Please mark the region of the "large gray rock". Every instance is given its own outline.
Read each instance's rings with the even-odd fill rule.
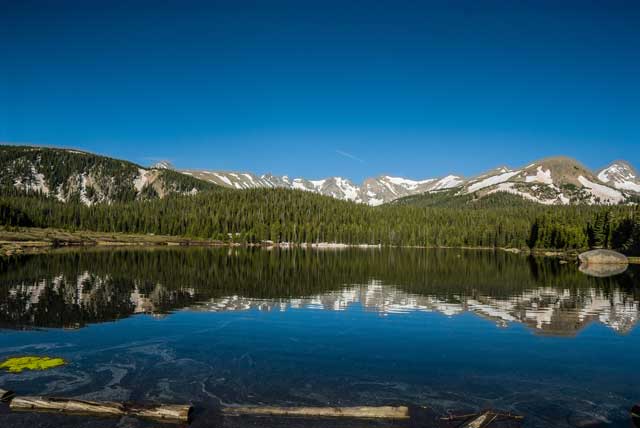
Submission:
[[[610,250],[599,249],[586,252],[579,255],[579,259],[581,263],[589,265],[594,264],[615,264],[619,265],[624,264],[628,264],[628,260],[626,256],[618,252]]]
[[[609,250],[592,250],[579,255],[580,265],[579,270],[588,275],[598,277],[605,277],[617,275],[623,273],[628,268],[628,260],[626,256],[615,251]]]

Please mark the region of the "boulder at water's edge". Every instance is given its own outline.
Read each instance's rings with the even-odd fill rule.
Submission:
[[[580,265],[579,270],[588,275],[598,277],[607,277],[617,275],[625,272],[628,266],[628,260],[626,256],[615,251],[598,249],[586,252],[579,255]]]
[[[590,265],[591,264],[628,264],[628,260],[625,255],[615,251],[602,249],[595,250],[589,251],[579,254],[579,259],[581,263]]]

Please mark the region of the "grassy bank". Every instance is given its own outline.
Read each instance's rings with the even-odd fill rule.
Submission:
[[[135,246],[143,247],[164,246],[238,246],[242,244],[217,240],[164,235],[111,233],[87,231],[73,231],[51,228],[21,228],[0,226],[0,256],[8,256],[18,254],[25,254],[44,253],[59,248],[88,247],[112,247]],[[449,246],[401,246],[405,248],[438,249],[444,248],[495,251],[502,251],[546,257],[555,257],[567,260],[575,260],[581,251],[572,250],[537,249],[533,250],[525,249],[495,247]],[[338,244],[333,243],[305,244],[298,245],[285,243],[280,245],[267,241],[260,244],[247,244],[251,246],[311,247],[319,249],[357,247],[367,248],[371,247],[378,248],[378,246]],[[633,264],[640,264],[640,257],[629,257],[629,262]]]
[[[69,231],[60,229],[44,228],[12,228],[0,227],[0,255],[7,255],[29,253],[39,253],[48,251],[55,248],[64,247],[105,246],[217,246],[226,244],[220,241],[192,238],[148,234],[144,235],[138,234],[109,233],[86,231]]]

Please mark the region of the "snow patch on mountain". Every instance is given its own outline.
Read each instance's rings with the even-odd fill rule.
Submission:
[[[167,160],[163,160],[158,162],[151,166],[151,169],[160,169],[175,170],[175,168],[171,162]]]
[[[514,171],[507,171],[506,172],[504,168],[500,168],[501,173],[497,175],[490,176],[479,181],[469,186],[467,190],[470,193],[472,193],[482,189],[508,181],[511,178],[520,173],[520,170]]]
[[[598,199],[601,203],[610,204],[617,204],[624,201],[625,199],[624,195],[619,191],[604,185],[592,182],[583,176],[579,176],[578,179],[583,186],[590,191],[591,195],[591,203],[596,203]]]
[[[536,171],[536,175],[528,176],[524,180],[529,183],[533,182],[547,184],[553,184],[553,180],[551,176],[551,172],[550,168],[545,171],[542,166],[538,166]]]
[[[225,176],[221,174],[215,173],[212,174],[214,175],[227,185],[232,186],[232,182]]]
[[[492,194],[500,192],[510,193],[531,201],[545,205],[556,205],[560,204],[564,205],[568,204],[570,200],[561,193],[557,194],[555,198],[547,198],[536,196],[530,193],[520,190],[516,187],[516,183],[510,182],[506,182],[498,184],[495,188],[488,191],[487,194]]]
[[[451,189],[460,186],[465,183],[462,177],[454,175],[448,175],[438,180],[437,179],[431,189],[433,191],[438,190],[442,190]]]
[[[420,185],[430,183],[437,180],[435,179],[429,179],[418,181],[408,179],[400,177],[383,176],[383,178],[389,182],[412,190],[416,188]]]
[[[138,192],[142,191],[142,190],[149,182],[149,173],[146,169],[138,168],[138,175],[134,180],[134,186]]]
[[[329,181],[329,182],[333,181],[339,192],[334,195],[337,196],[342,195],[342,199],[358,202],[360,201],[359,194],[359,189],[350,181],[341,177],[336,177]]]

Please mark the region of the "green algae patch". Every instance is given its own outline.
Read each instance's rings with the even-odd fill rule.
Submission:
[[[19,373],[25,370],[47,370],[66,364],[65,360],[61,358],[57,358],[33,356],[26,356],[22,357],[18,357],[10,358],[0,363],[0,368],[12,373]]]

